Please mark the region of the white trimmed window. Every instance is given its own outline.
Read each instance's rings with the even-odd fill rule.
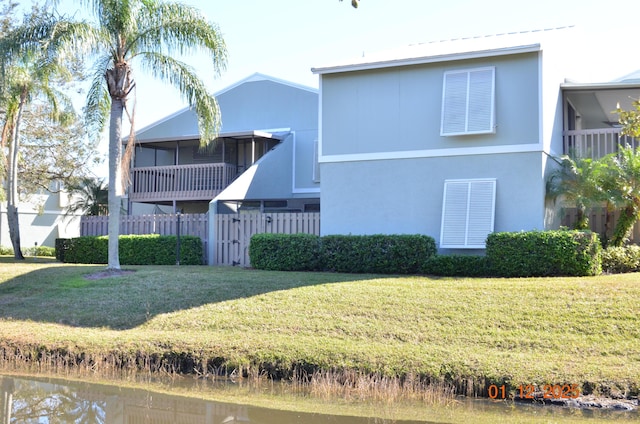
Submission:
[[[495,132],[495,67],[490,67],[467,70],[445,72],[443,82],[441,129],[441,136],[491,133]]]
[[[485,248],[486,239],[488,235],[494,231],[495,200],[496,192],[496,179],[471,179],[469,180],[445,180],[440,241],[440,248]]]

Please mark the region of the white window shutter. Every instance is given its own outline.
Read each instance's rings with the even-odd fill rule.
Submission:
[[[495,68],[489,67],[470,70],[445,72],[443,82],[441,129],[441,136],[452,135],[494,133],[495,123]]]
[[[444,134],[451,134],[462,133],[466,131],[466,115],[468,83],[468,74],[465,72],[459,72],[455,73],[445,73],[444,80],[442,118],[442,126],[441,132]]]
[[[485,246],[486,238],[489,233],[493,232],[494,226],[495,198],[495,190],[496,184],[495,180],[487,180],[483,181],[475,181],[470,183],[469,214],[467,237],[466,243],[471,246]]]
[[[494,76],[493,69],[486,69],[470,72],[469,75],[469,91],[468,122],[467,131],[476,133],[479,132],[492,132],[494,127],[493,122],[494,94]]]
[[[479,180],[445,180],[444,195],[440,241],[440,248],[484,248],[487,235],[494,231],[496,179],[481,179]]]
[[[469,183],[462,181],[446,181],[445,185],[441,237],[441,245],[452,246],[452,245],[459,246],[465,244],[466,234],[467,209],[469,192]]]

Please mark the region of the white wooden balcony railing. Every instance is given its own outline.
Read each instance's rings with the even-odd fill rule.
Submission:
[[[640,140],[634,138],[629,136],[621,135],[621,128],[605,128],[601,129],[575,130],[564,131],[564,154],[574,154],[579,157],[590,157],[594,159],[600,158],[608,154],[617,152],[620,145],[621,146],[629,145],[635,149],[640,146]]]
[[[160,201],[183,200],[211,200],[230,184],[236,177],[236,166],[224,163],[217,163],[213,164],[202,164],[148,167],[132,168],[132,184],[129,196],[131,201]]]

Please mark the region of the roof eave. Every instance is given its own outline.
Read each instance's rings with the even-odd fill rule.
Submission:
[[[541,51],[541,44],[534,44],[501,48],[437,55],[395,59],[352,64],[312,68],[311,71],[316,74],[328,74],[386,68],[415,65],[471,59],[537,52]]]
[[[611,90],[640,89],[640,82],[606,82],[604,83],[562,83],[560,86],[563,91],[581,91],[604,90]]]
[[[282,135],[265,131],[257,130],[249,130],[247,131],[223,132],[219,133],[216,139],[222,139],[226,138],[241,139],[259,138],[266,139],[273,139],[281,141],[287,137]],[[200,136],[196,134],[187,135],[170,137],[163,137],[141,140],[136,140],[137,143],[142,145],[152,143],[174,142],[199,140]],[[127,140],[123,139],[123,144],[126,144]]]

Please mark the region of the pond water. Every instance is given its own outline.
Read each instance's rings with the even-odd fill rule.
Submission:
[[[124,381],[120,384],[110,383],[94,383],[48,377],[16,375],[0,375],[0,424],[19,423],[71,423],[158,424],[162,423],[203,424],[259,423],[298,424],[351,424],[500,422],[519,423],[632,422],[640,419],[637,412],[602,410],[516,404],[510,401],[491,402],[485,400],[459,399],[427,405],[415,402],[399,404],[331,401],[314,399],[299,393],[291,394],[281,388],[275,393],[273,383],[257,389],[230,382],[203,383],[192,378],[172,379],[170,384],[147,381],[148,388],[139,388],[139,381]],[[260,406],[248,406],[250,397],[257,399]]]

